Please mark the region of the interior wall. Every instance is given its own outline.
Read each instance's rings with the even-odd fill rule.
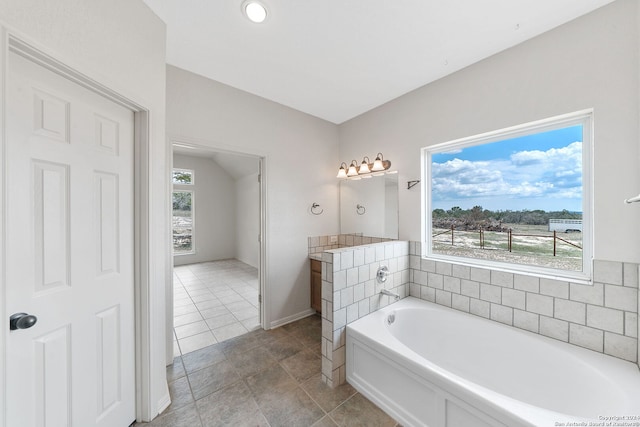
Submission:
[[[259,268],[260,257],[258,240],[260,215],[258,173],[254,173],[238,179],[235,182],[236,206],[236,228],[235,232],[236,244],[236,259],[256,268]]]
[[[175,190],[191,190],[195,193],[193,197],[194,213],[194,236],[195,254],[174,255],[174,265],[182,265],[208,261],[234,258],[236,253],[236,194],[235,181],[227,172],[211,159],[178,154],[173,155],[173,167],[180,169],[190,169],[194,171],[194,184],[173,186]]]
[[[150,154],[149,165],[150,199],[148,207],[150,212],[149,241],[143,243],[149,246],[149,271],[142,272],[149,277],[150,284],[148,302],[151,306],[151,318],[144,319],[147,332],[143,337],[151,347],[150,372],[151,392],[149,407],[143,409],[152,417],[169,403],[165,366],[166,345],[165,302],[170,258],[167,216],[167,193],[165,120],[165,25],[141,1],[117,0],[102,2],[75,0],[0,0],[0,22],[60,61],[100,83],[149,109]],[[5,401],[0,394],[0,402]]]
[[[266,232],[267,258],[265,267],[267,290],[265,297],[266,328],[310,314],[310,278],[307,236],[338,233],[338,194],[335,176],[338,165],[338,131],[334,124],[172,66],[167,66],[167,132],[172,140],[194,142],[203,146],[265,157],[263,175],[266,180]],[[309,208],[316,201],[324,210],[323,215],[312,215]],[[313,171],[306,167],[307,162],[313,164]]]
[[[623,200],[637,194],[640,189],[640,177],[638,139],[638,55],[638,6],[636,0],[618,0],[602,8],[442,79],[411,92],[339,126],[341,159],[359,158],[381,150],[399,171],[400,187],[400,239],[420,241],[421,237],[421,200],[419,186],[407,191],[405,183],[410,180],[420,179],[420,148],[443,142],[588,108],[594,108],[594,184],[595,259],[640,263],[640,246],[636,238],[640,232],[640,204],[624,205]]]

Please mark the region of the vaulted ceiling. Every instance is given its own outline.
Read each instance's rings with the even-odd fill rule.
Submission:
[[[167,23],[167,59],[168,63],[337,124],[341,123],[406,93],[558,26],[613,1],[607,0],[260,0],[268,9],[267,20],[260,24],[251,23],[243,13],[243,0],[143,0]]]

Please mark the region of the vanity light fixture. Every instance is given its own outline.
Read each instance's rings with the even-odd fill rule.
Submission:
[[[347,177],[353,177],[358,175],[358,172],[357,168],[358,168],[356,160],[352,160],[352,162],[348,169],[347,174],[346,172]]]
[[[384,175],[386,173],[392,173],[388,171],[391,165],[390,161],[384,159],[382,153],[378,153],[373,163],[370,163],[369,157],[365,156],[359,166],[356,160],[353,160],[349,166],[343,162],[341,164],[338,171],[337,178],[350,179],[370,178],[374,176]]]
[[[254,0],[250,0],[243,3],[242,9],[246,17],[251,21],[255,23],[261,23],[265,21],[267,17],[267,10],[265,6],[260,2]]]

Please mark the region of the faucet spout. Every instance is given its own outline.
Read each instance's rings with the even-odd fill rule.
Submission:
[[[380,292],[380,294],[393,297],[396,299],[394,300],[399,300],[400,298],[399,294],[386,289],[382,289]]]

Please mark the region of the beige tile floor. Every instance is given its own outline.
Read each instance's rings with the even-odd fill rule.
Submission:
[[[174,355],[183,355],[243,334],[259,328],[258,277],[257,269],[237,260],[232,259],[179,266],[174,268]]]
[[[320,349],[321,335],[321,318],[315,315],[270,331],[256,330],[175,358],[173,364],[166,369],[172,403],[164,412],[151,423],[135,425],[154,427],[268,426],[319,426],[398,426],[394,420],[347,384],[331,389],[321,382],[320,376],[321,366]]]

